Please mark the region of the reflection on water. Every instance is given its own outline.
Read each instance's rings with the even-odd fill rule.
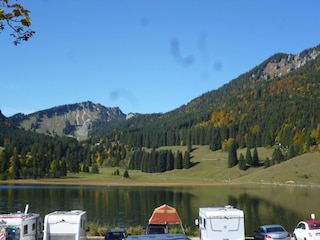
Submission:
[[[87,211],[88,222],[98,223],[102,225],[109,225],[122,227],[137,226],[145,226],[155,207],[159,206],[165,203],[176,208],[184,224],[194,230],[194,220],[198,215],[198,208],[200,207],[232,205],[243,210],[245,214],[246,235],[250,237],[259,225],[275,223],[283,225],[290,233],[299,219],[308,218],[312,212],[320,216],[318,201],[320,194],[320,188],[298,187],[285,187],[261,185],[235,185],[213,186],[167,187],[104,187],[82,186],[30,185],[0,185],[0,211],[4,213],[24,210],[25,205],[29,203],[29,211],[40,213],[42,217],[48,213],[57,210],[65,210],[78,209]]]

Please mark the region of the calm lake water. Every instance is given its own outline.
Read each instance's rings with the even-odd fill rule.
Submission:
[[[315,213],[320,219],[320,187],[304,187],[261,185],[241,185],[207,186],[161,187],[114,187],[74,186],[30,185],[0,185],[0,212],[6,213],[24,210],[26,204],[29,204],[29,212],[40,213],[43,218],[47,213],[57,210],[67,210],[78,209],[87,211],[87,221],[104,225],[110,225],[124,227],[146,225],[155,207],[166,204],[176,208],[185,226],[195,229],[194,219],[198,217],[198,211],[199,207],[219,206],[232,205],[244,211],[245,215],[246,236],[252,236],[259,225],[275,223],[283,225],[290,233],[300,219],[309,218],[311,213]]]

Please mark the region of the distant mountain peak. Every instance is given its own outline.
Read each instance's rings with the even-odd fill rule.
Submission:
[[[113,120],[123,119],[127,116],[117,107],[106,107],[98,103],[98,104],[89,101],[79,103],[62,105],[25,115],[23,114],[16,114],[10,118],[17,126],[43,133],[51,135],[66,135],[76,137],[87,137],[92,125],[96,121],[101,121],[106,123]]]

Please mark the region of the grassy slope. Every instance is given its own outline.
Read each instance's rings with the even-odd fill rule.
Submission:
[[[67,179],[46,179],[36,180],[35,182],[57,183],[62,182],[65,184],[77,184],[81,183],[85,184],[104,185],[112,184],[115,185],[121,184],[126,185],[148,185],[161,184],[165,185],[172,184],[190,185],[195,184],[212,184],[228,182],[243,183],[261,183],[280,184],[303,185],[320,185],[320,151],[307,153],[268,168],[261,167],[255,168],[250,168],[245,171],[240,171],[237,165],[231,169],[227,167],[227,163],[228,153],[220,150],[213,152],[206,146],[193,146],[194,148],[191,154],[191,160],[194,164],[193,168],[187,169],[169,171],[164,173],[157,173],[149,174],[138,171],[129,170],[130,179],[124,179],[122,176],[124,169],[120,169],[120,176],[112,175],[116,168],[99,168],[100,174],[91,174],[85,173],[75,174],[69,173]],[[267,158],[271,159],[274,148],[258,148],[258,155],[261,163]],[[173,146],[171,147],[163,147],[161,149],[168,148],[174,151],[178,150],[182,152],[186,151],[186,146]],[[237,154],[239,156],[241,152],[245,157],[246,149],[240,149]],[[0,147],[0,152],[4,149]]]
[[[112,175],[117,168],[99,167],[100,174],[82,173],[77,174],[69,173],[67,178],[63,179],[49,179],[27,180],[21,180],[23,184],[27,181],[31,183],[76,184],[103,185],[176,185],[213,184],[230,182],[233,183],[254,183],[277,184],[304,185],[320,185],[320,151],[307,153],[268,168],[261,167],[255,168],[250,168],[245,171],[240,171],[237,165],[231,169],[227,167],[227,163],[228,153],[220,150],[213,152],[209,150],[208,146],[194,146],[191,156],[194,165],[191,169],[174,170],[163,173],[154,173],[150,174],[135,170],[129,170],[130,179],[126,179],[122,177],[124,169],[120,169],[120,176]],[[258,148],[259,159],[263,162],[267,158],[271,159],[273,149],[262,148]],[[187,147],[169,147],[170,149],[184,152]],[[246,149],[239,149],[238,156],[242,153],[245,156]],[[12,180],[17,184],[20,180]],[[10,182],[10,179],[5,182]]]
[[[248,182],[256,182],[279,183],[283,183],[307,185],[320,185],[320,171],[319,173],[320,165],[320,152],[313,152],[311,153],[307,153],[282,163],[260,171],[256,171],[249,175],[243,177],[238,180]]]
[[[120,176],[116,176],[112,175],[116,168],[100,168],[100,174],[89,174],[85,173],[77,174],[68,174],[68,176],[83,180],[84,182],[91,181],[101,184],[111,184],[115,181],[121,180],[123,184],[142,184],[146,185],[161,184],[205,184],[231,182],[240,183],[260,183],[283,184],[297,184],[302,185],[307,184],[320,185],[320,152],[307,153],[282,163],[265,169],[264,167],[252,168],[242,172],[237,165],[231,169],[227,167],[227,161],[228,153],[220,151],[211,152],[207,146],[194,146],[195,150],[191,154],[193,163],[196,165],[190,169],[176,170],[170,171],[163,173],[157,173],[149,174],[138,171],[129,170],[130,179],[122,179],[123,169],[120,169]],[[262,161],[268,157],[270,159],[274,149],[258,148],[259,159]],[[172,147],[171,149],[176,150],[178,149],[183,152],[186,150],[185,147]],[[246,149],[240,149],[237,154],[243,153],[245,155]]]
[[[255,168],[251,168],[245,171],[239,170],[238,166],[230,169],[227,166],[228,153],[219,151],[213,152],[209,151],[207,146],[201,146],[193,152],[193,161],[200,162],[193,169],[185,170],[186,173],[176,174],[177,177],[186,175],[191,177],[192,176],[197,179],[208,179],[216,181],[248,182],[269,183],[274,183],[281,184],[285,183],[296,184],[311,184],[320,185],[320,153],[318,152],[307,153],[276,165],[267,168],[261,167]],[[267,158],[271,159],[274,149],[270,148],[258,148],[258,155],[260,160],[263,161]],[[241,153],[245,156],[246,149],[242,149],[237,152],[238,157]]]

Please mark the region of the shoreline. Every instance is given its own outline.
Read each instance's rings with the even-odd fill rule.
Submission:
[[[74,185],[81,186],[107,186],[105,187],[112,186],[208,186],[213,185],[211,186],[228,185],[237,185],[246,184],[248,183],[234,182],[228,182],[206,181],[161,181],[157,180],[145,182],[146,181],[126,180],[109,180],[105,181],[97,180],[93,180],[70,178],[64,178],[62,179],[15,179],[1,180],[0,184],[3,185],[16,185],[14,184],[21,185],[66,185],[70,186]]]
[[[244,185],[272,185],[277,186],[300,187],[320,187],[320,185],[316,184],[280,183],[254,182],[226,181],[207,181],[209,180],[197,181],[162,181],[158,180],[148,181],[143,181],[123,179],[111,180],[106,180],[90,179],[72,178],[68,178],[56,179],[15,179],[1,180],[0,185],[56,185],[79,186],[90,186],[119,187],[123,186],[142,187],[164,187],[173,186],[177,187],[182,186],[211,186]]]

